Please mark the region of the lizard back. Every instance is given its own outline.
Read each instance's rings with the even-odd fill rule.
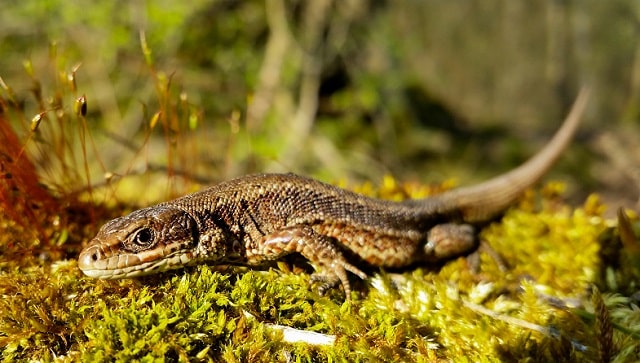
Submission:
[[[586,105],[587,91],[582,89],[562,126],[547,145],[536,155],[520,166],[507,173],[475,186],[459,188],[428,198],[396,202],[374,199],[348,191],[305,177],[292,174],[263,174],[240,177],[180,198],[136,211],[126,216],[114,219],[103,226],[94,239],[80,254],[78,264],[86,275],[102,278],[118,278],[142,275],[202,262],[215,263],[236,262],[254,266],[290,253],[299,253],[310,261],[327,283],[341,282],[348,294],[350,288],[346,270],[363,278],[367,276],[355,266],[364,260],[373,266],[394,267],[406,266],[419,262],[439,262],[468,251],[475,246],[474,230],[467,224],[487,221],[514,203],[521,193],[539,180],[553,164],[571,140]]]

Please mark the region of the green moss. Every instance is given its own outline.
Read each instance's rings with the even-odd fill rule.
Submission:
[[[534,208],[537,197],[530,192],[518,208],[510,209],[501,220],[486,227],[480,235],[509,265],[503,272],[497,262],[481,251],[480,271],[474,274],[464,257],[450,262],[438,270],[418,268],[401,273],[378,272],[358,288],[351,301],[345,301],[340,289],[330,290],[327,296],[318,296],[306,273],[289,271],[289,266],[282,264],[280,270],[258,271],[240,268],[220,272],[207,265],[137,280],[103,281],[83,277],[74,260],[43,264],[39,267],[4,269],[0,279],[0,354],[4,361],[32,358],[47,360],[62,358],[73,361],[153,361],[161,359],[231,361],[479,361],[550,360],[581,361],[600,353],[607,324],[614,327],[609,351],[615,362],[637,358],[638,310],[632,298],[604,293],[600,310],[593,307],[589,291],[598,281],[602,261],[598,258],[601,235],[607,235],[609,222],[602,217],[603,207],[593,196],[580,208],[572,209],[560,202],[555,184],[543,188],[541,203]],[[387,196],[400,194],[416,197],[431,193],[433,188],[398,185],[389,178],[377,192]],[[285,340],[284,326],[293,329],[293,333],[315,333],[330,344]]]
[[[478,272],[462,257],[439,268],[420,267],[400,273],[377,272],[365,282],[354,281],[352,300],[347,302],[340,288],[319,297],[306,272],[282,263],[279,270],[256,271],[241,268],[221,272],[207,265],[137,280],[103,281],[84,278],[75,262],[81,243],[92,237],[101,222],[124,211],[99,209],[97,203],[117,204],[116,198],[141,203],[140,184],[146,185],[145,198],[161,199],[168,188],[178,193],[195,188],[174,175],[196,180],[197,174],[218,178],[277,167],[320,175],[375,175],[383,164],[407,175],[433,175],[433,163],[425,162],[425,154],[469,153],[467,133],[442,133],[439,120],[426,129],[419,125],[429,118],[459,119],[442,105],[462,110],[460,117],[478,112],[459,103],[490,92],[477,92],[460,72],[449,72],[460,80],[430,81],[415,72],[424,69],[423,38],[408,26],[417,43],[400,44],[393,18],[382,11],[331,14],[331,24],[318,25],[326,44],[305,35],[307,7],[297,3],[284,15],[299,49],[316,50],[331,66],[311,72],[302,65],[311,53],[290,52],[276,71],[282,73],[276,85],[260,80],[266,41],[275,23],[262,2],[182,4],[175,2],[144,7],[144,43],[136,20],[120,11],[114,22],[112,2],[81,9],[57,1],[44,5],[31,1],[8,10],[6,19],[26,19],[1,46],[7,67],[2,75],[17,91],[0,81],[0,107],[21,138],[12,149],[39,162],[40,178],[20,164],[10,173],[16,184],[55,185],[57,206],[38,209],[43,216],[22,220],[16,217],[38,208],[16,208],[12,199],[4,199],[6,213],[0,216],[0,353],[2,361],[152,361],[165,359],[177,361],[531,361],[638,360],[640,320],[637,297],[640,223],[634,214],[623,242],[615,221],[603,218],[604,206],[592,195],[579,209],[564,205],[561,184],[549,184],[538,194],[531,191],[499,221],[485,226],[480,235],[507,263],[506,270],[487,253],[481,252]],[[306,109],[295,101],[302,98],[306,73],[328,73],[329,78],[316,79],[323,86],[336,82],[336,90],[322,90],[317,112],[318,121],[302,137],[287,121]],[[387,176],[380,187],[369,184],[350,187],[362,193],[392,200],[423,197],[451,187],[451,180],[440,185],[402,184]],[[261,119],[246,119],[264,87],[271,92]],[[26,201],[43,200],[33,190],[6,188]],[[166,174],[167,180],[147,174],[135,179],[137,164]],[[441,83],[456,96],[421,91]],[[311,146],[291,157],[285,157],[299,139]],[[88,204],[64,198],[84,188],[90,192],[79,197]],[[407,24],[406,15],[444,12],[408,12],[401,6],[398,19]],[[491,133],[480,133],[473,138],[492,141]],[[543,86],[540,90],[543,104],[551,93]],[[354,36],[342,39],[344,24]],[[523,100],[522,93],[510,90],[506,94]],[[88,111],[78,113],[79,97]],[[590,169],[579,163],[575,175]],[[505,105],[523,105],[493,97]],[[466,160],[492,155],[484,152]],[[483,170],[470,169],[476,178]],[[455,60],[463,49],[456,45]],[[490,112],[478,118],[494,119]],[[407,52],[416,58],[403,59]]]

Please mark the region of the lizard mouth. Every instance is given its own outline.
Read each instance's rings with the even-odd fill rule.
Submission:
[[[193,254],[186,251],[176,251],[166,255],[163,255],[162,251],[153,250],[138,252],[134,254],[128,253],[106,257],[100,246],[90,246],[81,253],[78,260],[78,266],[82,271],[86,275],[93,278],[108,279],[117,279],[147,275],[164,271],[183,267],[193,260]]]

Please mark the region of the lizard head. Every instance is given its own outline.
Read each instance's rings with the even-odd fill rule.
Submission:
[[[199,239],[197,224],[193,217],[181,209],[164,206],[156,206],[152,208],[141,209],[123,217],[117,218],[105,224],[91,242],[79,255],[78,266],[87,276],[108,279],[114,279],[144,275],[154,273],[184,266],[194,259],[196,253],[195,248]]]

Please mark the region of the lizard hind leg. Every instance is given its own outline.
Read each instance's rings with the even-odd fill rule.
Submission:
[[[427,242],[424,246],[424,250],[425,258],[429,261],[441,261],[453,258],[470,252],[477,247],[477,242],[475,229],[472,225],[466,224],[444,223],[446,224],[439,224],[431,228],[427,237]]]
[[[347,272],[348,271],[365,280],[368,276],[355,266],[346,261],[345,257],[338,249],[332,239],[316,232],[311,227],[303,226],[301,227],[289,227],[264,236],[260,241],[258,251],[252,255],[254,260],[273,260],[290,253],[299,253],[313,265],[316,271],[312,276],[312,281],[320,281],[324,283],[318,288],[321,294],[329,288],[341,283],[344,289],[346,297],[349,300],[351,290]]]

